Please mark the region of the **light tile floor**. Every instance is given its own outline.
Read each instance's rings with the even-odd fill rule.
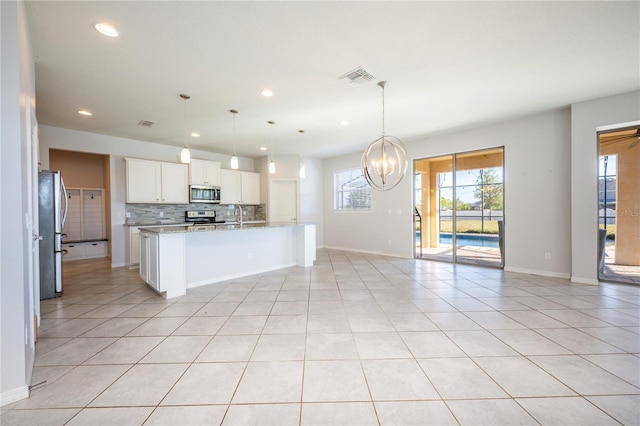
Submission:
[[[1,425],[205,425],[289,424],[296,425],[557,424],[640,425],[640,287],[606,284],[591,286],[572,284],[566,280],[510,273],[492,269],[320,249],[315,267],[287,269],[192,289],[183,297],[167,301],[142,284],[135,270],[111,268],[105,259],[64,263],[65,292],[62,298],[44,301],[30,398],[2,408]]]

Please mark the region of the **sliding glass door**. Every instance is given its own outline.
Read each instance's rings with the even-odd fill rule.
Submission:
[[[600,280],[613,281],[632,284],[640,284],[640,128],[630,128],[599,134],[599,162],[598,185],[599,189],[598,226],[598,274]]]
[[[415,215],[416,231],[416,257],[462,263],[469,263],[500,267],[504,265],[503,239],[504,235],[503,149],[498,148],[482,151],[455,154],[439,157],[416,160],[414,164],[416,175]]]

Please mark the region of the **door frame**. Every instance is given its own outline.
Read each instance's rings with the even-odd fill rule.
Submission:
[[[502,145],[497,146],[458,152],[445,153],[419,158],[413,160],[413,173],[414,177],[417,169],[416,163],[423,160],[451,157],[452,193],[452,206],[451,225],[452,227],[451,240],[452,251],[450,260],[425,258],[423,253],[419,258],[417,255],[415,232],[412,232],[412,242],[414,258],[441,261],[454,264],[473,265],[504,269],[506,262],[506,252],[504,242],[504,238],[506,205],[505,156],[506,147]],[[471,262],[460,261],[457,251],[457,219],[458,213],[456,200],[457,198],[457,157],[460,155],[466,155],[499,149],[502,151],[501,165],[502,169],[502,226],[499,226],[499,239],[500,261],[497,265],[486,263],[478,264]],[[416,205],[416,195],[415,178],[412,182],[412,188],[413,209]],[[428,215],[424,208],[425,200],[422,200],[423,209],[422,212],[422,221]],[[425,236],[421,234],[423,240]]]

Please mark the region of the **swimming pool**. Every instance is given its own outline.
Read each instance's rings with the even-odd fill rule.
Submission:
[[[483,234],[478,235],[470,234],[458,234],[456,237],[456,244],[459,246],[468,246],[485,247],[498,248],[499,246],[498,235],[495,236]],[[440,233],[439,243],[443,244],[452,245],[452,238],[451,234]]]

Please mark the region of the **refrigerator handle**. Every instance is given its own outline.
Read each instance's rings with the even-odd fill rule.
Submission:
[[[64,210],[61,223],[61,230],[64,225],[66,220],[68,209],[68,196],[66,188],[64,181],[62,177],[60,177],[62,190],[63,191],[64,205]]]

